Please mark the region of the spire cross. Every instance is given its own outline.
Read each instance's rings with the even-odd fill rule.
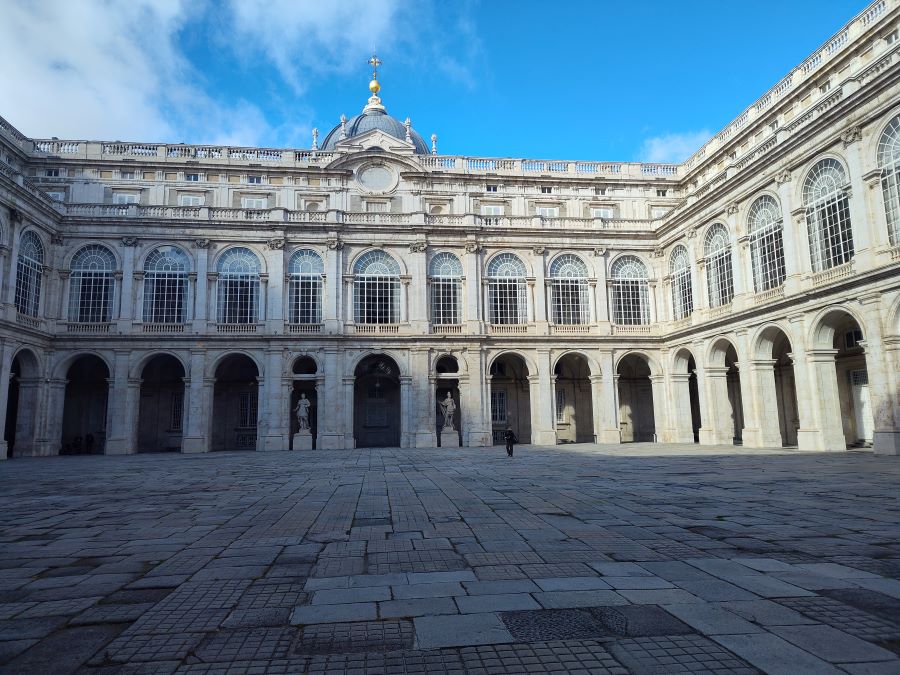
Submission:
[[[377,55],[373,54],[371,58],[366,62],[373,67],[373,79],[377,79],[377,67],[382,65],[382,61],[378,59]]]

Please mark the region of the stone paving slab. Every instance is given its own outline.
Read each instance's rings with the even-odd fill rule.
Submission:
[[[811,672],[900,673],[898,622],[900,615],[900,460],[860,452],[818,454],[722,447],[635,444],[627,446],[523,447],[513,462],[483,449],[355,450],[321,452],[49,458],[0,463],[0,508],[8,516],[0,526],[0,671],[20,662],[45,670],[55,662],[88,672],[543,672],[788,672]],[[68,640],[76,646],[65,653],[56,646]]]

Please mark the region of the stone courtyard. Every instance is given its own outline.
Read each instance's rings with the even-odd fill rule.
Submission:
[[[554,671],[592,673],[900,673],[900,460],[861,452],[819,454],[727,447],[634,444],[627,446],[520,447],[512,460],[499,448],[439,450],[384,449],[297,453],[223,453],[28,459],[0,463],[0,670],[11,673],[222,672],[524,673]]]

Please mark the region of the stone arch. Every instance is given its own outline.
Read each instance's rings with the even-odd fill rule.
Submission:
[[[314,355],[307,353],[303,353],[295,356],[292,361],[291,366],[291,373],[295,375],[314,376],[320,374],[321,368],[319,361]]]
[[[847,316],[853,319],[863,331],[863,340],[868,333],[868,328],[862,316],[854,309],[842,304],[828,307],[818,312],[810,322],[811,328],[808,335],[808,349],[832,349],[836,330]]]
[[[504,444],[504,434],[507,427],[511,427],[521,443],[532,443],[534,415],[531,393],[532,378],[537,376],[538,371],[535,363],[519,350],[500,350],[487,360],[487,374],[490,391],[489,405],[493,445]],[[544,405],[550,405],[545,400]]]
[[[739,365],[743,365],[734,340],[729,336],[719,335],[710,340],[706,356],[706,364],[704,368],[706,395],[710,410],[709,415],[710,424],[701,440],[705,443],[714,444],[741,444],[743,439],[744,417],[744,406]]]
[[[217,370],[224,360],[232,356],[237,355],[247,356],[256,366],[260,378],[264,377],[264,359],[258,357],[253,351],[244,349],[232,349],[221,352],[214,358],[207,362],[207,367],[205,376],[208,378],[214,378]]]
[[[115,261],[116,269],[118,271],[123,269],[123,260],[120,251],[113,242],[100,239],[85,239],[68,247],[64,256],[61,269],[66,270],[70,270],[74,256],[85,247],[93,245],[101,246],[110,251]]]
[[[185,416],[185,382],[188,372],[183,361],[175,354],[169,351],[156,351],[141,359],[138,375],[141,381],[138,406],[136,448],[138,452],[181,451]]]
[[[129,379],[140,379],[143,371],[147,364],[156,357],[163,355],[170,356],[179,362],[184,372],[186,378],[190,376],[188,361],[180,354],[176,351],[167,349],[160,349],[147,351],[132,363],[129,373]]]
[[[897,293],[897,296],[891,304],[887,314],[887,321],[883,329],[883,334],[886,335],[900,336],[900,293]]]
[[[401,377],[408,377],[409,373],[406,364],[405,352],[390,348],[384,349],[371,349],[359,351],[356,356],[347,362],[344,375],[346,377],[354,377],[357,368],[362,361],[372,356],[388,356],[397,366]]]
[[[431,371],[436,375],[446,374],[461,375],[464,371],[460,364],[460,359],[456,355],[449,352],[445,352],[436,355],[433,359]]]
[[[757,426],[759,430],[758,444],[767,447],[785,447],[797,445],[801,414],[798,404],[795,374],[792,357],[792,339],[790,331],[779,323],[771,323],[763,326],[757,331],[752,342],[751,376],[755,379],[754,395],[757,399],[755,406],[758,415]],[[776,419],[778,423],[778,433],[773,433],[772,424]]]
[[[597,376],[602,374],[600,366],[596,359],[582,349],[565,349],[554,355],[554,358],[551,364],[551,372],[553,372],[560,361],[567,356],[572,355],[577,355],[581,357],[587,362],[591,376]]]
[[[693,351],[690,347],[684,345],[674,348],[670,361],[671,400],[676,442],[699,442],[702,420],[700,396],[700,384],[697,372],[697,363]]]
[[[767,187],[753,192],[751,196],[743,201],[739,208],[737,221],[739,224],[741,234],[745,235],[749,233],[748,219],[752,208],[755,202],[762,197],[768,197],[774,200],[775,202],[782,211],[782,217],[785,223],[788,222],[790,214],[786,217],[784,216],[782,203],[777,191]]]
[[[395,251],[386,246],[367,246],[360,249],[347,258],[347,268],[343,273],[353,275],[357,262],[364,256],[373,251],[379,251],[387,255],[395,261],[399,268],[400,277],[409,274],[408,267],[404,258],[400,251]]]
[[[503,248],[493,252],[485,258],[483,267],[485,278],[487,278],[487,272],[492,262],[501,255],[510,254],[516,257],[522,264],[525,270],[525,276],[528,277],[534,275],[534,270],[528,259],[528,256],[520,252],[516,249],[508,248]]]
[[[57,362],[50,367],[53,379],[66,379],[66,374],[71,365],[78,359],[84,356],[95,356],[101,360],[111,375],[114,371],[113,364],[113,360],[100,351],[91,349],[82,349],[75,352],[62,354]]]
[[[730,348],[737,352],[737,348],[734,339],[723,335],[719,335],[710,340],[706,355],[706,365],[714,367],[723,366],[725,363],[726,354]]]
[[[656,426],[656,416],[660,413],[655,409],[653,371],[650,357],[646,353],[636,350],[630,350],[616,360],[615,373],[617,378],[618,418],[621,442],[655,442],[657,437]]]
[[[5,416],[5,430],[3,439],[6,443],[6,457],[36,455],[35,436],[36,425],[35,421],[40,412],[38,396],[42,371],[42,360],[31,347],[23,346],[15,351],[12,358],[7,392],[6,409],[0,412]]]
[[[153,241],[142,248],[140,253],[135,262],[135,271],[143,270],[149,256],[156,250],[163,247],[171,247],[177,249],[186,256],[189,266],[189,272],[195,271],[196,267],[196,261],[189,248],[177,243],[166,241]]]
[[[43,360],[38,354],[32,346],[20,346],[13,354],[13,360],[20,359],[22,364],[27,366],[29,371],[27,376],[38,377],[43,373]]]
[[[211,450],[254,450],[258,448],[258,436],[263,408],[259,401],[259,382],[263,375],[260,365],[252,355],[242,350],[231,350],[220,355],[214,362],[211,376],[214,380],[210,419],[212,430],[210,445]]]
[[[831,159],[837,161],[842,167],[846,176],[849,176],[849,172],[847,160],[842,154],[832,151],[827,151],[816,154],[802,164],[797,167],[794,173],[795,180],[792,180],[792,203],[795,208],[806,208],[803,195],[806,182],[811,170],[822,160]]]
[[[872,133],[866,133],[865,128],[863,131],[863,153],[867,160],[872,162],[874,166],[877,161],[877,154],[878,148],[881,138],[893,121],[900,113],[900,107],[894,107],[878,116],[878,120],[868,125]]]
[[[553,411],[557,442],[581,443],[592,442],[596,439],[596,418],[592,379],[599,375],[599,371],[586,354],[579,350],[567,350],[556,358],[551,365],[554,386]]]
[[[65,359],[66,368],[64,378],[66,382],[64,396],[62,422],[60,432],[61,454],[92,454],[105,452],[110,424],[108,419],[109,401],[109,381],[114,377],[114,373],[107,362],[99,355],[91,352],[80,352]]]
[[[487,368],[488,372],[498,359],[505,356],[510,355],[520,358],[524,363],[529,375],[537,374],[537,364],[525,352],[515,349],[500,349],[490,354],[487,360]]]
[[[793,334],[789,327],[781,322],[771,322],[758,327],[750,339],[750,357],[753,359],[768,359],[772,358],[774,343],[778,338],[779,333],[784,335],[793,344]]]
[[[672,356],[670,360],[670,367],[672,372],[679,373],[685,372],[688,366],[688,362],[695,359],[692,349],[687,346],[679,346],[672,350]]]
[[[645,361],[650,371],[650,376],[656,376],[662,374],[662,369],[658,359],[651,354],[644,350],[638,349],[631,349],[623,352],[616,360],[614,364],[614,372],[617,372],[621,363],[630,356],[637,355]]]
[[[353,371],[353,428],[356,447],[400,447],[403,436],[403,399],[402,372],[396,359],[383,352],[373,351],[357,361]]]
[[[267,274],[268,270],[264,253],[258,245],[251,243],[238,242],[240,243],[229,243],[224,245],[215,255],[210,263],[209,268],[210,272],[217,272],[219,264],[222,258],[235,248],[244,248],[250,251],[256,256],[259,266],[259,273],[262,275]]]

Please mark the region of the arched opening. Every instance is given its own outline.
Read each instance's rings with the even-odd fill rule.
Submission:
[[[710,353],[710,361],[705,370],[708,406],[710,413],[710,423],[702,435],[704,444],[742,444],[743,438],[744,419],[739,364],[736,350],[729,340],[722,338],[715,342]]]
[[[589,364],[582,354],[570,353],[560,358],[555,367],[555,401],[554,412],[558,443],[589,443],[594,441],[593,406]]]
[[[357,447],[399,447],[401,431],[400,425],[401,415],[400,374],[399,368],[393,359],[382,354],[368,356],[360,362],[355,369],[354,396],[354,435]]]
[[[732,443],[739,446],[742,442],[742,431],[744,426],[743,409],[741,390],[740,376],[736,351],[733,345],[729,345],[725,355],[725,360],[727,387],[727,400],[730,407],[730,413],[732,433]]]
[[[436,378],[435,396],[436,414],[436,430],[439,447],[462,447],[462,422],[461,395],[459,387],[459,380],[453,376],[459,372],[459,367],[456,357],[446,355],[439,358],[435,366]]]
[[[29,350],[20,350],[12,360],[6,414],[5,439],[7,446],[7,457],[31,455],[34,450],[34,440],[35,420],[38,412],[37,404],[39,364],[34,354]]]
[[[701,418],[698,376],[696,372],[696,362],[690,350],[683,348],[676,353],[671,378],[672,383],[671,402],[675,419],[675,442],[691,442],[698,443],[700,438]]]
[[[835,373],[837,380],[837,393],[840,406],[840,415],[846,445],[856,447],[871,446],[874,435],[874,419],[868,381],[868,372],[864,347],[865,343],[865,336],[859,323],[848,313],[839,311],[829,314],[823,321],[823,329],[830,329],[833,333],[830,346],[836,350],[835,359]]]
[[[688,377],[688,388],[691,419],[691,424],[693,443],[699,443],[699,434],[702,423],[699,394],[699,384],[694,357],[690,356],[687,363]]]
[[[61,454],[103,454],[107,435],[108,383],[110,373],[106,364],[96,355],[85,355],[76,359],[68,369],[65,391],[61,444]]]
[[[211,450],[215,451],[230,450],[255,450],[257,446],[258,406],[258,368],[252,359],[243,354],[233,354],[222,360],[216,369],[213,402]]]
[[[141,374],[140,398],[137,447],[139,452],[161,452],[168,451],[177,452],[181,450],[183,430],[184,408],[184,383],[185,371],[178,359],[168,354],[159,354],[150,359],[144,367]]]
[[[315,449],[317,444],[318,414],[318,405],[316,382],[318,367],[314,359],[307,356],[300,356],[294,361],[292,369],[293,377],[293,384],[290,403],[290,450]],[[301,431],[301,425],[302,409],[305,409],[305,422],[308,426],[309,433],[307,439],[295,439],[295,435]],[[308,405],[297,406],[302,399],[309,401]]]
[[[526,444],[531,443],[531,420],[529,370],[523,358],[514,354],[503,354],[493,361],[490,367],[490,408],[492,435],[492,440],[495,445],[501,445],[505,443],[503,436],[507,427],[511,427],[521,443]]]
[[[630,354],[621,360],[617,368],[618,384],[620,437],[623,442],[654,442],[656,438],[651,372],[647,361],[642,355]]]

